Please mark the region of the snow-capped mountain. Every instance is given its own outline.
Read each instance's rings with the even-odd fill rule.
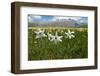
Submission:
[[[28,21],[29,25],[30,28],[30,26],[33,27],[37,27],[35,26],[39,27],[37,26],[48,27],[81,27],[89,25],[88,24],[87,20],[76,19],[78,20],[73,19],[69,18],[71,19],[58,19],[50,21],[42,21],[38,19],[39,20]]]

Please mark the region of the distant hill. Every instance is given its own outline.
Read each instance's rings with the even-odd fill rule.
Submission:
[[[28,26],[31,27],[78,27],[81,28],[79,27],[87,28],[88,24],[87,23],[83,23],[72,19],[67,19],[69,20],[61,19],[63,20],[50,21],[43,21],[45,22],[41,21],[38,21],[28,22]]]

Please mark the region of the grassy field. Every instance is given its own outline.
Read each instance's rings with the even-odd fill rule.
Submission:
[[[88,38],[87,40],[88,36],[88,32],[87,28],[41,28],[41,29],[46,31],[44,33],[47,35],[48,32],[52,34],[53,35],[55,35],[55,32],[57,32],[59,36],[63,36],[64,37],[60,39],[62,39],[62,42],[57,42],[56,44],[53,42],[49,40],[48,39],[47,37],[39,38],[36,39],[36,34],[35,32],[38,28],[29,27],[28,32],[28,60],[45,60],[60,59],[72,59],[87,58],[88,56],[88,40],[87,42]],[[69,31],[67,30],[70,29],[72,31],[74,31],[74,36],[76,37],[69,39],[70,38],[66,38],[65,32]]]

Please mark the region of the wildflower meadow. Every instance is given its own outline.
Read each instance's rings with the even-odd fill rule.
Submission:
[[[87,40],[88,36],[88,29],[86,28],[40,28],[29,27],[28,30],[28,60],[46,60],[61,59],[74,59],[87,58],[88,56],[88,40],[87,42],[88,38]]]

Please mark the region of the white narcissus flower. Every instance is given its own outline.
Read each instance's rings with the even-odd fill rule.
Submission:
[[[49,33],[47,33],[49,41],[50,40],[51,40],[53,35]]]
[[[57,42],[62,42],[61,38],[64,36],[58,36],[58,33],[56,31],[55,36],[50,34],[49,35],[50,39],[49,37],[49,40],[55,42],[53,43],[57,44]]]
[[[68,36],[65,38],[69,38],[70,39],[76,37],[72,34],[74,34],[74,31],[70,32],[72,31],[68,30],[69,31],[64,33]]]
[[[44,32],[46,31],[39,29],[36,31],[34,31],[36,35],[36,39],[44,37],[46,37],[45,33]]]

